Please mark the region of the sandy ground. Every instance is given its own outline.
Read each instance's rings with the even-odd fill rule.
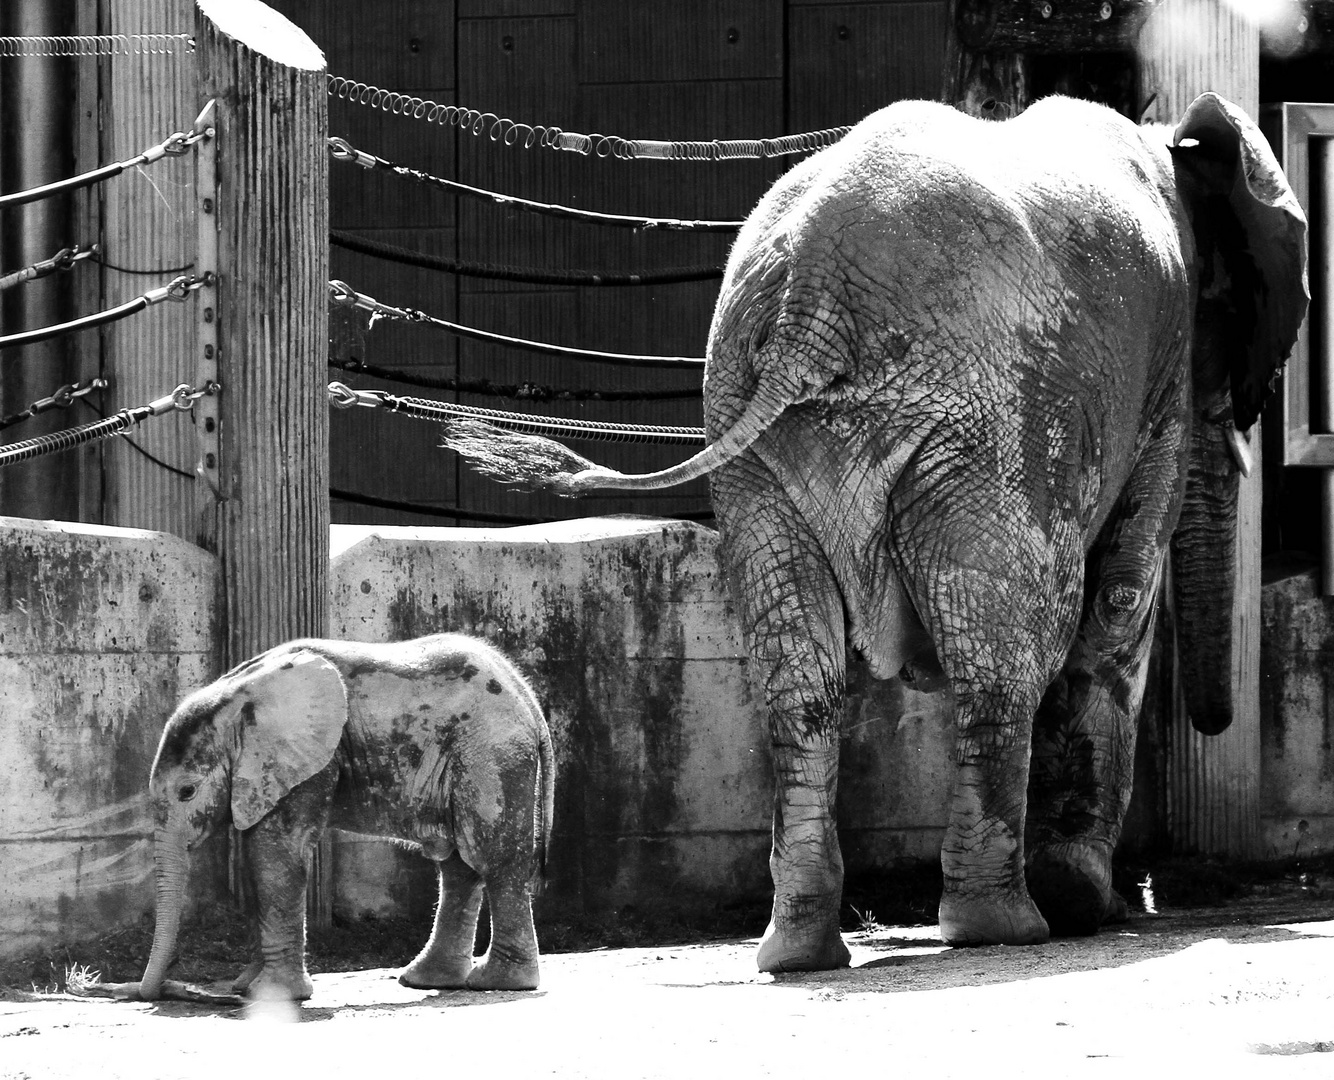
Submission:
[[[1301,923],[1279,903],[1218,910],[1141,916],[1097,936],[1026,948],[948,949],[932,928],[884,928],[848,936],[853,966],[843,972],[770,976],[754,971],[754,942],[556,954],[543,958],[543,986],[535,993],[420,992],[399,987],[390,969],[316,975],[314,997],[303,1006],[212,1007],[174,1002],[151,1004],[59,996],[0,999],[0,1076],[7,1080],[315,1076],[459,1075],[459,1069],[497,1077],[654,1078],[861,1076],[928,1078],[973,1076],[1080,1077],[1334,1077],[1334,904],[1300,910]]]

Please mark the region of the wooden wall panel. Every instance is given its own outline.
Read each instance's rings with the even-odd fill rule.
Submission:
[[[674,82],[720,79],[781,78],[783,61],[783,0],[677,0],[668,7],[615,0],[582,0],[579,15],[580,80],[585,83]]]
[[[532,124],[643,139],[701,140],[767,137],[849,122],[898,96],[937,96],[944,28],[944,0],[850,4],[764,0],[687,0],[669,7],[642,0],[386,0],[371,18],[350,5],[280,1],[326,51],[331,73]],[[486,189],[605,212],[685,218],[742,219],[793,159],[686,163],[617,160],[500,145],[488,138],[333,101],[330,132],[381,156]],[[377,176],[335,162],[331,178],[333,227],[479,263],[615,272],[723,264],[732,236],[611,229],[538,216]],[[703,355],[717,282],[634,288],[544,286],[434,273],[333,249],[333,273],[371,296],[505,334],[578,347],[640,353]],[[522,517],[568,517],[607,512],[673,513],[699,509],[707,503],[707,483],[642,497],[612,494],[578,502],[514,492],[462,469],[452,454],[436,449],[433,426],[361,411],[333,420],[334,485],[410,501],[449,504]],[[616,367],[520,352],[386,323],[373,329],[362,346],[368,363],[499,382],[627,391],[698,387],[700,372]],[[468,403],[625,422],[699,424],[700,401],[519,401],[461,395]],[[689,455],[690,447],[583,443],[575,450],[617,468],[637,471],[665,467]],[[334,504],[335,520],[421,522],[420,516]],[[359,377],[345,381],[415,394],[411,388]]]
[[[794,132],[854,123],[892,101],[908,98],[938,99],[941,91],[947,10],[943,0],[920,2],[890,2],[875,4],[793,4],[789,16],[789,121]]]
[[[145,423],[126,438],[99,442],[106,474],[105,524],[170,532],[194,543],[197,533],[194,469],[200,452],[193,425],[185,416],[167,415]],[[100,189],[103,201],[102,248],[107,264],[131,270],[179,269],[193,262],[196,245],[193,155],[181,155],[125,172]],[[102,163],[130,158],[177,130],[188,130],[201,107],[195,59],[185,56],[118,56],[103,63]],[[196,301],[166,303],[102,330],[104,371],[113,384],[102,405],[107,412],[152,401],[183,382],[194,382],[196,367]],[[109,33],[194,33],[193,7],[176,0],[116,0],[103,9]],[[103,271],[103,306],[113,307],[172,280],[175,274],[131,274],[108,268]],[[74,411],[69,421],[86,422],[92,414]],[[153,455],[163,466],[136,451],[135,445]],[[156,88],[150,97],[142,93],[145,84]]]

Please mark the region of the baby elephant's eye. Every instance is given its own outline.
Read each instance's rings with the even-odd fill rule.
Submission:
[[[193,799],[197,791],[196,785],[187,784],[181,787],[178,792],[178,800],[184,802]]]

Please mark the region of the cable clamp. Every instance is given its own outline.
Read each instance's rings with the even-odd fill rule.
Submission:
[[[374,169],[377,165],[377,158],[373,155],[352,146],[344,139],[336,137],[330,137],[327,142],[331,156],[337,160],[352,162],[366,169]]]
[[[340,382],[330,382],[328,386],[330,404],[337,408],[346,409],[356,406],[375,408],[383,404],[383,391],[355,390]]]

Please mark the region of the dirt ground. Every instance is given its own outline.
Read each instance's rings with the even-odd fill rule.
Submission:
[[[301,1007],[129,1003],[62,993],[0,992],[0,1079],[253,1077],[309,1075],[370,1076],[401,1069],[450,1075],[459,1067],[501,1077],[604,1078],[858,1076],[865,1070],[902,1078],[988,1075],[1041,1077],[1334,1077],[1334,888],[1308,875],[1244,890],[1245,895],[1212,906],[1133,912],[1130,921],[1091,938],[1059,940],[1034,948],[949,949],[940,943],[935,926],[874,926],[848,934],[853,966],[840,972],[770,976],[755,972],[753,939],[545,954],[542,988],[532,993],[421,992],[400,987],[392,967],[317,973],[314,997]]]

